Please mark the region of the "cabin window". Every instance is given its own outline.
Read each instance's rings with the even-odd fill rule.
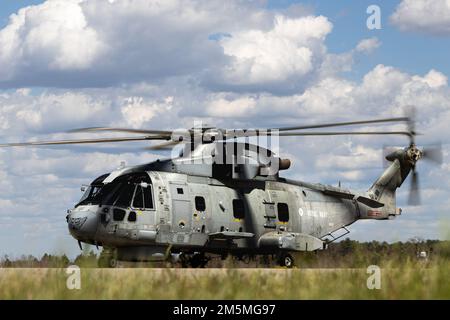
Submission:
[[[195,206],[197,211],[204,211],[206,210],[206,206],[204,197],[198,196],[196,196],[195,199]]]
[[[135,222],[137,219],[136,212],[132,211],[129,213],[128,220],[130,222]]]
[[[121,209],[114,209],[113,212],[113,220],[116,221],[123,221],[124,217],[125,217],[126,211],[125,211]]]
[[[287,204],[285,203],[279,203],[277,204],[278,214],[278,220],[281,222],[288,222],[289,220],[289,209]]]
[[[180,194],[184,194],[183,188],[177,188],[177,193]]]
[[[245,208],[243,200],[239,199],[234,199],[233,202],[233,214],[234,218],[239,219],[244,219],[245,217]]]

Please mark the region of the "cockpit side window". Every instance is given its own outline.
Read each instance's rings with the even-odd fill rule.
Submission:
[[[130,182],[126,182],[122,187],[119,195],[114,205],[119,207],[126,208],[130,206],[134,191],[135,187],[136,186],[132,183]]]
[[[152,188],[153,190],[152,185],[149,185],[145,188],[143,188],[144,194],[145,209],[154,209],[153,195]]]
[[[144,200],[142,188],[140,185],[137,185],[133,201],[133,208],[141,209],[144,208]]]
[[[117,184],[109,183],[104,186],[99,195],[99,197],[103,200],[102,204],[107,205],[113,205],[113,204],[122,190],[122,184]]]

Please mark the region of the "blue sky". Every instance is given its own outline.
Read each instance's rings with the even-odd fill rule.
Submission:
[[[334,27],[326,42],[330,51],[337,52],[343,52],[354,46],[361,38],[378,37],[383,43],[382,47],[368,59],[359,63],[357,68],[351,76],[359,77],[378,64],[394,65],[410,73],[424,73],[433,67],[450,75],[450,66],[448,62],[448,57],[450,53],[450,42],[448,37],[427,34],[409,33],[402,32],[393,26],[389,19],[400,1],[387,0],[383,1],[362,0],[358,1],[351,0],[331,1],[322,0],[316,1],[268,1],[268,7],[276,9],[287,7],[293,4],[301,4],[312,8],[314,13],[328,16]],[[366,21],[369,16],[366,12],[369,5],[378,5],[381,10],[381,16],[382,30],[369,30],[366,26]],[[405,60],[405,54],[409,56]]]
[[[172,6],[172,2],[163,2],[158,6],[148,6],[151,1],[137,0],[132,2],[95,0],[3,1],[0,7],[0,136],[4,142],[37,139],[70,138],[63,130],[91,126],[120,126],[162,129],[192,126],[195,119],[225,127],[267,127],[335,120],[349,120],[399,115],[405,105],[414,104],[418,108],[421,142],[443,141],[445,162],[440,167],[420,163],[424,206],[407,207],[408,180],[398,193],[398,205],[404,207],[404,214],[392,222],[358,222],[351,226],[351,238],[361,240],[405,240],[412,237],[441,238],[446,237],[445,221],[450,203],[450,150],[445,138],[450,135],[450,90],[448,85],[450,46],[450,9],[444,0],[411,1],[268,1],[230,2],[189,0]],[[77,245],[67,232],[64,212],[80,198],[79,186],[116,167],[124,160],[131,165],[153,160],[163,155],[141,151],[142,143],[121,145],[0,150],[0,244],[0,255],[40,254],[46,251],[78,253]],[[289,178],[334,184],[340,181],[345,186],[365,191],[382,171],[382,145],[405,145],[405,139],[337,137],[333,138],[289,138],[282,141],[280,152],[293,160],[293,168],[284,174]],[[368,30],[366,8],[373,3],[381,8],[381,30]],[[7,18],[21,8],[25,8],[13,22]],[[211,36],[225,33],[226,37]]]

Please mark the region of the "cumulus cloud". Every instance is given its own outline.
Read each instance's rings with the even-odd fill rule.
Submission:
[[[158,82],[173,77],[193,77],[204,86],[219,91],[257,91],[263,89],[268,91],[289,92],[303,89],[318,76],[319,72],[330,68],[320,68],[321,64],[330,59],[324,43],[326,37],[332,30],[332,23],[324,16],[305,15],[306,10],[298,10],[297,6],[278,12],[269,11],[256,2],[179,0],[161,1],[136,0],[132,1],[74,0],[48,0],[41,4],[23,8],[11,16],[9,22],[0,32],[0,64],[5,67],[0,70],[0,88],[39,86],[64,87],[101,87],[142,82]],[[341,62],[333,56],[334,69],[338,70],[342,63],[348,64],[348,59]]]
[[[295,19],[291,19],[278,15],[274,19],[274,25],[272,29],[265,32],[260,30],[251,30],[239,32],[223,38],[220,42],[224,49],[225,54],[233,58],[231,65],[227,66],[221,75],[226,83],[239,86],[246,85],[269,84],[282,82],[283,84],[289,79],[296,81],[303,80],[316,69],[314,63],[320,63],[326,51],[323,41],[333,27],[326,17],[320,16],[309,16]]]
[[[205,2],[194,0],[151,1],[143,0],[126,1],[80,0],[48,0],[41,4],[25,7],[10,17],[9,22],[0,32],[0,85],[4,87],[29,86],[82,87],[99,87],[122,83],[137,82],[143,80],[148,81],[203,71],[215,64],[226,63],[226,59],[220,46],[209,38],[211,34],[222,32],[230,32],[247,27],[263,28],[272,14],[251,3],[212,1]]]
[[[172,108],[173,97],[167,97],[163,102],[159,103],[146,103],[143,97],[130,97],[125,99],[125,105],[121,109],[122,115],[124,116],[126,123],[132,127],[141,127],[145,123],[150,121],[156,116],[161,113],[170,112]]]
[[[390,19],[393,24],[403,31],[410,31],[436,35],[450,35],[450,2],[447,0],[424,0],[420,1],[408,0],[403,0],[397,7]]]
[[[88,68],[104,51],[106,46],[99,38],[97,31],[89,26],[81,7],[81,0],[71,0],[67,1],[51,0],[37,6],[32,6],[21,9],[18,13],[11,16],[8,25],[0,31],[0,63],[2,67],[0,74],[0,82],[6,82],[12,80],[24,69],[58,71],[82,70]]]
[[[357,52],[367,53],[371,53],[372,52],[379,47],[380,47],[381,43],[379,39],[375,37],[373,37],[371,38],[363,39],[357,44],[356,49]]]
[[[277,96],[269,94],[252,95],[248,94],[239,95],[228,99],[226,105],[247,107],[246,112],[242,113],[238,107],[227,107],[226,117],[233,115],[237,117],[252,117],[257,113],[261,116],[267,115],[269,117],[301,117],[306,114],[311,117],[319,116],[340,117],[347,115],[379,115],[400,114],[406,105],[415,105],[423,112],[428,111],[443,112],[450,109],[450,93],[446,76],[440,72],[432,69],[424,75],[412,75],[393,67],[380,64],[376,66],[365,75],[361,82],[351,81],[341,77],[334,77],[324,78],[308,88],[303,93],[286,96]],[[211,101],[210,105],[223,102],[223,96],[217,95],[217,101]],[[433,118],[435,113],[431,112],[426,117]],[[220,117],[219,112],[215,116]]]

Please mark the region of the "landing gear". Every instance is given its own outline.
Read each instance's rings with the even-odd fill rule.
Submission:
[[[209,260],[204,253],[195,253],[192,255],[188,255],[184,253],[181,253],[179,258],[182,266],[184,268],[190,267],[193,268],[205,268]]]
[[[286,253],[285,254],[281,254],[279,257],[278,262],[280,266],[288,268],[292,268],[294,265],[294,259],[290,254]]]
[[[191,257],[190,262],[190,264],[192,268],[205,268],[205,267],[209,260],[208,259],[205,255],[204,253],[196,253]]]
[[[117,260],[116,249],[104,248],[102,251],[98,260],[98,267],[103,268],[116,268],[117,266]]]

